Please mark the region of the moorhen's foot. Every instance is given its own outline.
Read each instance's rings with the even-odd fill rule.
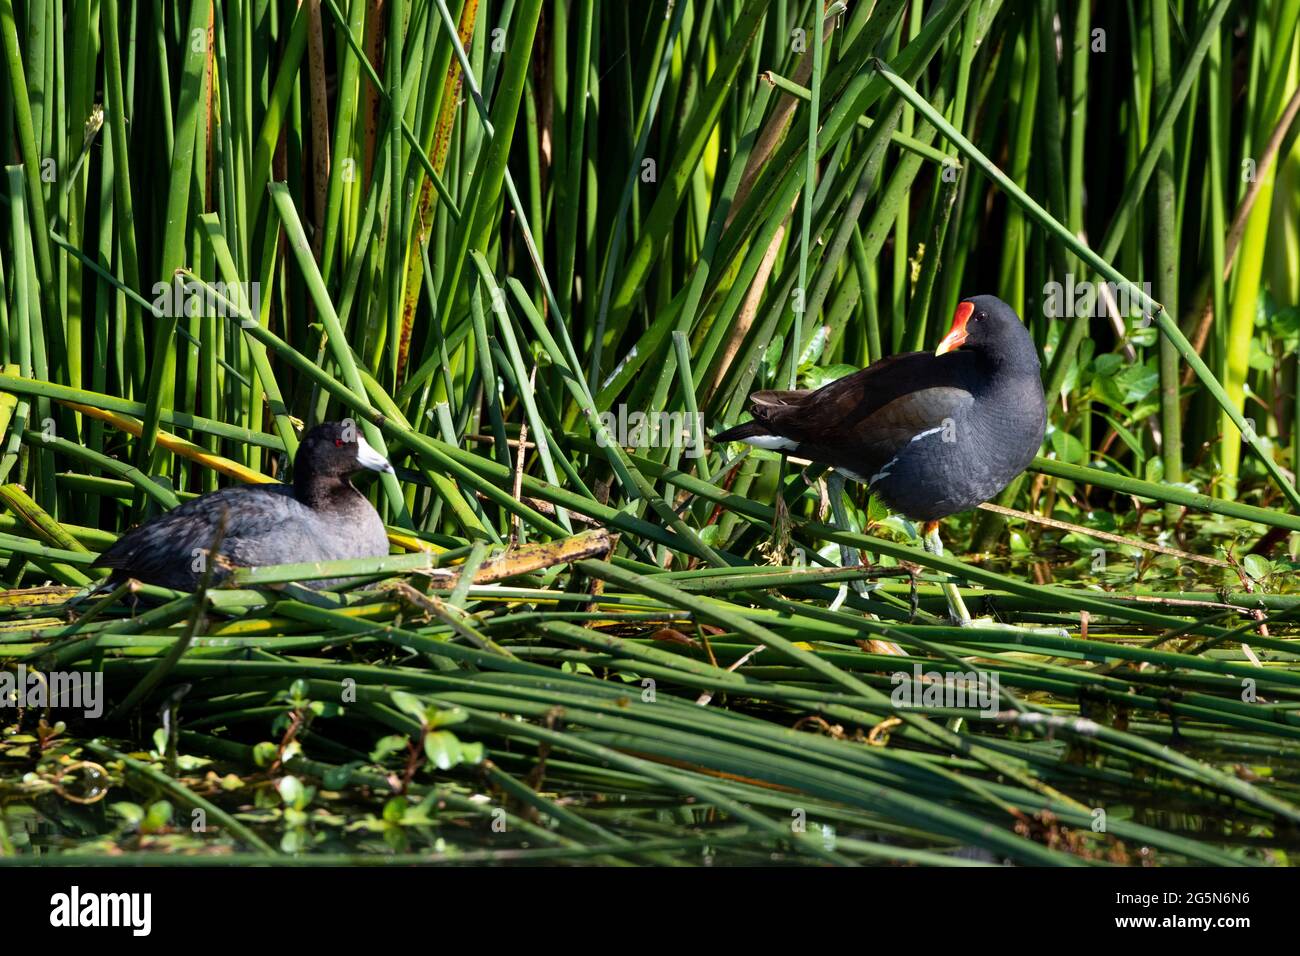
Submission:
[[[950,617],[953,623],[962,627],[973,627],[1009,630],[1041,636],[1065,637],[1069,634],[1064,628],[1046,628],[1006,624],[991,618],[972,618],[966,608],[958,587],[950,582],[941,586],[948,601]],[[927,522],[924,528],[924,546],[926,551],[940,557],[944,554],[942,543],[938,533],[938,522]]]
[[[1069,633],[1065,628],[1053,627],[1040,627],[1028,625],[1019,625],[1002,622],[990,617],[981,617],[965,622],[962,626],[975,628],[1012,631],[1022,634],[1044,637],[1068,637]]]
[[[965,605],[957,586],[949,581],[940,586],[948,604],[951,623],[964,627],[972,626],[972,619]],[[938,530],[939,521],[925,522],[922,539],[924,550],[937,557],[944,557],[944,550]]]

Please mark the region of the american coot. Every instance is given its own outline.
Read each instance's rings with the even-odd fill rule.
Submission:
[[[834,468],[830,498],[838,526],[847,528],[841,497],[844,477],[865,484],[896,512],[923,523],[926,549],[942,555],[937,519],[970,509],[995,496],[1028,466],[1042,443],[1047,419],[1037,349],[1013,308],[993,295],[981,295],[963,300],[957,307],[953,325],[934,353],[916,352],[882,359],[865,369],[813,390],[755,392],[749,399],[753,420],[718,434],[714,441],[737,441],[806,458]],[[953,588],[948,595],[957,617],[969,620]]]
[[[363,469],[392,473],[392,466],[366,442],[353,422],[322,423],[306,433],[294,458],[293,485],[267,484],[237,486],[202,495],[124,535],[98,558],[97,565],[114,569],[108,580],[112,585],[131,578],[170,589],[195,590],[223,515],[226,523],[219,550],[224,563],[244,567],[382,556],[390,552],[384,526],[373,506],[351,485],[350,476]],[[314,589],[336,585],[338,580],[304,582]],[[225,576],[220,564],[214,568],[214,582]]]

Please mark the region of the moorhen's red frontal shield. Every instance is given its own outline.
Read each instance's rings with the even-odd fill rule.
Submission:
[[[964,301],[959,304],[955,313],[953,323],[948,333],[940,343],[934,354],[942,355],[959,347],[966,341],[968,334],[967,325],[974,310],[972,302]]]

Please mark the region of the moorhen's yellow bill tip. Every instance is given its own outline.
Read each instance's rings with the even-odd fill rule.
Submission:
[[[955,312],[952,326],[935,351],[935,356],[942,355],[959,347],[964,343],[968,335],[967,324],[974,310],[974,306],[969,300],[959,303]]]

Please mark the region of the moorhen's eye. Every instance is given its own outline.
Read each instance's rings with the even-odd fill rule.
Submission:
[[[335,439],[335,443],[336,447],[342,447],[344,443],[342,439]]]

